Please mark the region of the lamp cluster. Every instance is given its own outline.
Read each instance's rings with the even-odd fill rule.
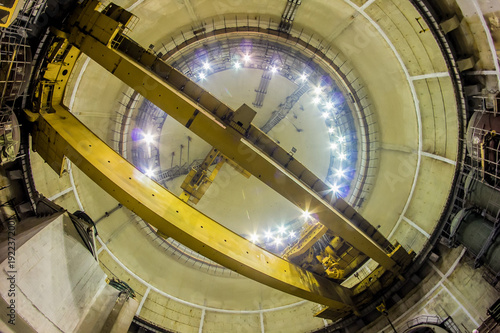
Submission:
[[[232,69],[238,70],[242,68],[247,67],[252,64],[252,58],[249,53],[245,53],[240,57],[232,61]],[[212,70],[212,64],[208,60],[199,65],[197,70],[198,74],[194,76],[200,81],[205,81]],[[267,67],[267,70],[274,74],[278,73],[280,71],[280,67],[274,64],[272,64]]]
[[[153,145],[156,139],[156,136],[149,132],[142,132],[141,135],[142,136],[141,140],[145,145],[148,152],[150,152]],[[156,175],[156,172],[152,167],[148,166],[142,170],[145,175],[150,178],[154,179]]]
[[[330,171],[327,181],[330,185],[330,189],[337,195],[344,196],[347,194],[352,177],[353,170],[350,170],[349,165],[353,164],[348,161],[349,156],[348,151],[348,143],[346,138],[336,125],[335,118],[339,116],[339,102],[329,92],[329,87],[320,85],[316,85],[310,90],[312,93],[312,104],[316,106],[325,122],[328,129],[328,134],[330,139],[328,148],[334,161],[333,166]],[[303,73],[298,80],[303,82],[307,82],[307,74]]]
[[[255,232],[246,236],[249,241],[266,249],[272,252],[281,252],[282,250],[298,241],[300,237],[300,230],[304,225],[317,222],[309,211],[304,211],[299,219],[295,220],[300,222],[300,227],[295,223],[282,224],[276,227],[267,229],[267,230],[259,232]]]

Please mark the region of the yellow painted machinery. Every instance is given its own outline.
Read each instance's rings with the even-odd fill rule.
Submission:
[[[216,149],[212,148],[203,161],[200,166],[191,170],[186,177],[181,186],[183,192],[180,196],[181,199],[186,202],[191,202],[196,205],[208,189],[222,167],[224,163],[228,163],[232,167],[248,179],[251,175],[235,163],[225,157]],[[209,171],[209,167],[213,164],[216,164],[212,171]]]
[[[481,171],[481,178],[493,186],[498,185],[500,156],[499,155],[500,147],[500,114],[493,112],[494,113],[476,111],[471,118],[467,131],[467,148],[474,164],[478,166]],[[494,99],[494,110],[498,109],[498,100]]]
[[[9,26],[17,16],[17,15],[23,6],[25,2],[26,1],[18,0],[4,0],[0,5],[0,27],[9,27]]]
[[[348,204],[329,190],[328,186],[270,138],[251,123],[256,112],[245,105],[234,111],[149,51],[143,48],[124,34],[134,21],[134,16],[112,3],[99,13],[98,1],[85,1],[68,19],[62,30],[51,29],[57,37],[48,54],[45,73],[38,85],[33,109],[25,111],[34,124],[33,147],[59,175],[63,170],[63,158],[68,158],[111,195],[156,228],[162,234],[173,238],[205,256],[241,274],[277,289],[328,306],[318,316],[334,320],[354,311],[372,298],[374,294],[400,277],[415,256],[397,244],[393,245]],[[63,93],[76,60],[82,51],[115,76],[138,91],[145,97],[214,147],[198,170],[192,170],[182,185],[183,193],[180,199],[146,176],[110,148],[74,117],[62,104]],[[217,223],[187,204],[188,200],[197,203],[210,184],[225,161],[246,175],[253,175],[304,211],[311,211],[317,221],[304,231],[299,241],[285,252],[284,259],[268,252]],[[375,260],[380,266],[353,288],[347,288],[340,285],[343,279],[354,272],[368,258]],[[326,235],[329,243],[320,253],[313,252],[313,245]],[[215,170],[208,170],[215,162]]]

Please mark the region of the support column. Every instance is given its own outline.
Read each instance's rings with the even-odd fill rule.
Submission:
[[[260,315],[260,319],[261,333],[265,333],[264,318],[263,312],[262,311],[258,314]]]
[[[205,317],[206,309],[202,309],[202,312],[200,322],[199,329],[199,333],[202,333],[203,331],[203,326]]]
[[[138,316],[139,316],[146,299],[147,299],[148,296],[151,289],[151,287],[149,286],[143,296],[140,303],[135,315]]]

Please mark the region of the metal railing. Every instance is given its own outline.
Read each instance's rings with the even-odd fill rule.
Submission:
[[[421,315],[408,321],[402,326],[405,332],[412,328],[422,325],[430,325],[442,327],[451,333],[461,333],[461,332],[457,325],[453,321],[451,317],[447,317],[444,321],[440,316],[434,315]]]

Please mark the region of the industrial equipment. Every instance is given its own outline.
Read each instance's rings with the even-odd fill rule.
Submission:
[[[23,6],[25,2],[24,0],[3,0],[0,4],[0,27],[8,27],[17,16],[19,12]]]
[[[61,29],[52,28],[55,38],[47,58],[45,74],[38,84],[32,110],[25,111],[34,124],[33,147],[57,173],[62,173],[64,158],[69,158],[84,172],[110,194],[146,221],[155,226],[161,234],[175,239],[203,255],[241,274],[283,291],[328,306],[317,316],[333,319],[339,318],[369,301],[375,294],[402,276],[415,255],[397,243],[393,245],[348,204],[329,190],[328,186],[270,138],[252,124],[255,111],[245,105],[234,111],[153,54],[126,36],[125,32],[134,22],[134,16],[117,5],[111,4],[99,12],[99,2],[91,0],[85,2],[74,11]],[[181,200],[142,173],[111,149],[84,126],[61,103],[68,79],[78,57],[83,52],[128,85],[135,87],[148,99],[214,147],[199,170],[192,170],[182,186],[184,193]],[[225,228],[185,203],[190,199],[195,203],[199,200],[215,175],[219,164],[225,161],[256,177],[303,210],[311,212],[317,222],[305,231],[299,241],[285,253],[284,259],[272,254]],[[345,277],[355,272],[369,257],[379,263],[378,268],[351,289],[339,285]],[[328,245],[318,252],[313,250],[313,244],[321,238],[327,240]],[[209,174],[207,170],[215,161],[216,169]],[[140,87],[147,81],[148,89]]]
[[[493,113],[484,113],[477,111],[473,115],[469,123],[467,134],[467,146],[469,154],[474,162],[479,164],[481,172],[481,178],[493,186],[497,186],[500,173],[499,167],[500,153],[500,115]]]

